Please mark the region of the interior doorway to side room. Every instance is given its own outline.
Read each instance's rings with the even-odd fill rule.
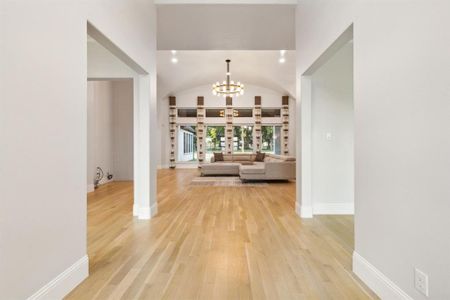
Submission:
[[[142,67],[92,24],[87,22],[87,74],[88,86],[102,86],[106,90],[110,89],[110,100],[114,105],[115,109],[101,109],[103,115],[108,115],[104,111],[109,111],[110,115],[109,122],[101,129],[102,133],[116,127],[120,134],[108,142],[114,149],[112,159],[117,169],[126,169],[126,172],[119,172],[116,177],[110,175],[109,180],[120,179],[132,179],[133,203],[132,209],[133,215],[141,219],[148,219],[157,212],[156,193],[156,166],[151,159],[152,151],[150,151],[150,139],[152,124],[155,120],[156,112],[151,109],[152,102],[157,96],[152,97],[152,91],[155,92],[152,82],[153,77]],[[108,170],[99,171],[100,175],[104,176],[103,182],[108,179]],[[97,166],[94,166],[95,177],[97,174]],[[88,171],[90,178],[92,170],[91,166]],[[118,153],[126,153],[126,155],[118,155]],[[91,141],[95,141],[95,134]],[[88,181],[91,185],[92,177]],[[103,156],[103,152],[97,156]]]
[[[351,26],[338,38],[308,70],[301,78],[301,99],[302,167],[301,181],[302,200],[300,213],[304,217],[319,215],[354,214],[354,128],[353,71],[353,27]]]
[[[122,80],[89,80],[87,84],[87,186],[88,192],[92,192],[97,188],[104,184],[114,181],[133,181],[133,79],[124,79]]]

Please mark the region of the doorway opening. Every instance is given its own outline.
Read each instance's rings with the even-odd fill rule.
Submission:
[[[297,212],[303,217],[307,218],[318,215],[354,214],[354,148],[353,144],[354,136],[353,118],[354,114],[353,93],[353,26],[350,26],[322,55],[301,77],[301,143],[302,147],[301,160],[301,180],[298,184],[298,189],[301,193],[301,203],[297,207]]]
[[[88,21],[87,26],[87,91],[91,93],[92,104],[102,106],[96,110],[94,106],[87,113],[92,114],[88,122],[90,140],[87,144],[94,149],[88,149],[88,190],[92,190],[92,185],[120,179],[133,180],[133,215],[141,219],[149,219],[157,212],[156,191],[156,167],[151,159],[150,138],[150,130],[152,122],[156,119],[153,110],[151,109],[154,89],[151,78],[147,71],[143,68]],[[94,171],[94,180],[91,179]],[[96,155],[91,155],[96,151]]]
[[[133,181],[133,79],[124,79],[122,80],[89,80],[87,84],[87,177],[88,193],[93,191],[102,185],[114,181]]]
[[[177,158],[177,163],[194,163],[198,162],[197,143],[197,135],[196,131],[197,125],[178,125],[178,135],[177,142],[178,140],[177,153],[178,153]]]

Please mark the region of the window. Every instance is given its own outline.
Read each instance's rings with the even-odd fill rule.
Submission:
[[[234,149],[233,147],[234,152],[252,152],[253,150],[253,126],[249,125],[242,125],[240,126],[234,126],[233,129],[233,135]]]
[[[214,152],[223,152],[225,149],[225,126],[207,126],[206,132],[206,136],[205,140],[206,144],[206,149],[205,158],[208,163],[213,155]]]
[[[236,118],[243,117],[253,117],[253,109],[246,109],[248,108],[243,109],[239,108],[240,109],[234,109],[234,117],[238,117]]]
[[[192,162],[197,161],[197,145],[196,126],[190,125],[185,126],[181,125],[178,128],[178,151],[177,156],[178,158],[178,162]]]
[[[262,126],[261,130],[262,142],[262,146],[261,151],[264,152],[272,153],[277,154],[281,154],[281,126],[277,125],[275,126],[269,125],[271,126]]]
[[[197,109],[195,108],[182,108],[184,109],[179,108],[178,111],[178,117],[183,117],[196,118],[197,116]]]
[[[224,117],[224,109],[206,109],[206,117]]]
[[[281,110],[279,109],[275,109],[263,108],[261,112],[262,113],[261,116],[264,117],[280,117],[281,115]]]

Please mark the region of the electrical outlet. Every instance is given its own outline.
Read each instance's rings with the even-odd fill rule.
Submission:
[[[414,269],[415,273],[415,288],[423,294],[428,297],[429,295],[429,288],[428,275],[416,268]]]

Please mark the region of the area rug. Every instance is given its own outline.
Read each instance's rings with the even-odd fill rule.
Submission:
[[[191,180],[191,185],[198,186],[228,186],[237,187],[260,186],[265,186],[269,184],[267,182],[259,181],[247,181],[243,182],[239,177],[231,176],[208,176],[210,177],[204,176],[206,177],[196,177]]]

